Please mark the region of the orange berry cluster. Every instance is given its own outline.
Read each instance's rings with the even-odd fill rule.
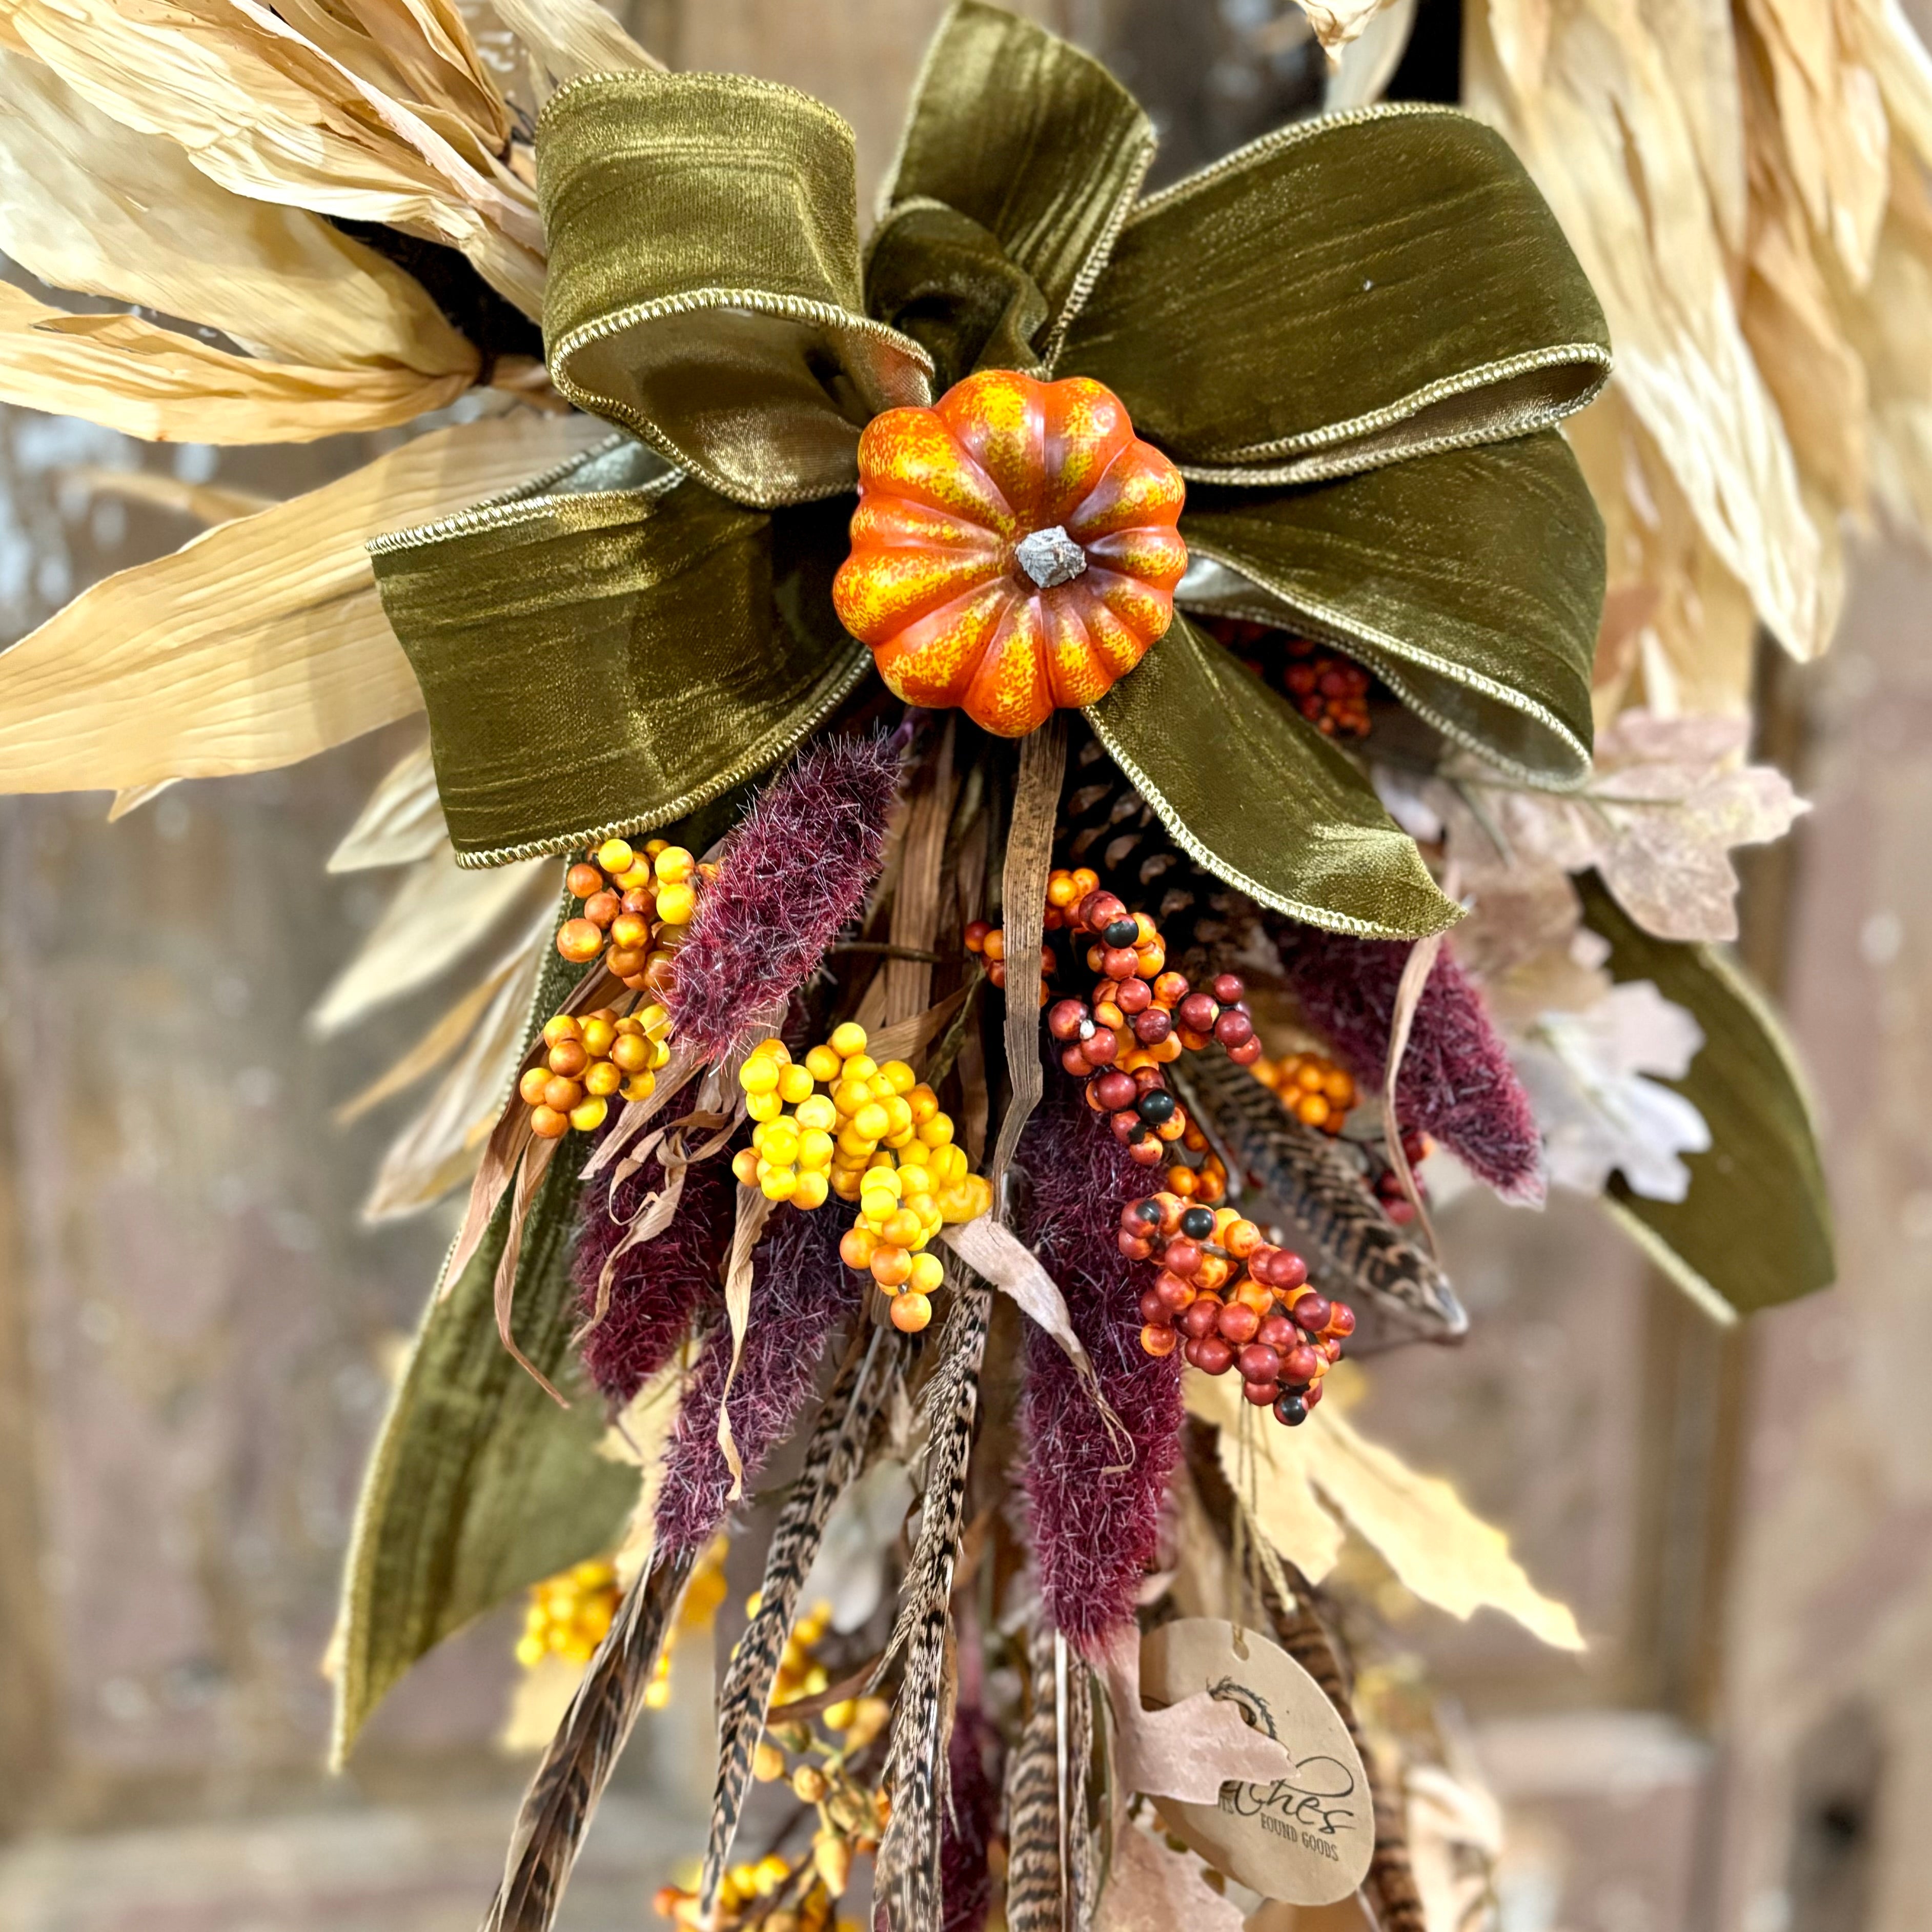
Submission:
[[[1312,1052],[1300,1052],[1274,1061],[1262,1057],[1252,1063],[1252,1072],[1278,1096],[1285,1108],[1307,1126],[1318,1129],[1332,1136],[1342,1133],[1348,1114],[1360,1098],[1352,1075],[1334,1061]]]
[[[621,838],[607,840],[569,868],[566,883],[572,896],[583,902],[580,914],[563,922],[555,939],[559,954],[574,963],[587,963],[602,956],[606,968],[632,991],[662,990],[664,973],[695,910],[700,869],[690,851],[656,838],[637,848]]]
[[[1159,1259],[1160,1271],[1141,1299],[1142,1348],[1151,1356],[1168,1356],[1179,1346],[1189,1364],[1212,1376],[1238,1371],[1249,1402],[1273,1408],[1278,1421],[1298,1426],[1321,1399],[1321,1384],[1356,1324],[1352,1310],[1306,1287],[1308,1270],[1300,1255],[1266,1241],[1259,1227],[1230,1208],[1212,1209],[1165,1192],[1130,1202],[1122,1211],[1118,1240],[1121,1252],[1134,1260]]]
[[[558,1014],[546,1022],[543,1032],[544,1057],[520,1076],[518,1094],[531,1110],[530,1129],[539,1138],[560,1139],[573,1129],[588,1133],[604,1125],[612,1097],[640,1102],[655,1091],[656,1070],[668,1062],[670,1016],[663,1005],[653,1001],[634,1014],[620,1016],[608,1006],[582,1016]]]
[[[1369,701],[1373,680],[1362,666],[1314,641],[1240,619],[1209,619],[1210,631],[1271,687],[1282,691],[1300,713],[1325,736],[1341,738],[1364,739],[1372,728]]]

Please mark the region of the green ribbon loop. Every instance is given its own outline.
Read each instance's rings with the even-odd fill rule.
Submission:
[[[875,314],[920,343],[932,358],[939,394],[977,367],[994,367],[1045,373],[1033,344],[1049,316],[1046,299],[1032,278],[1006,254],[994,236],[972,219],[940,202],[916,202],[901,205],[885,218],[868,250],[866,275],[868,301]]]
[[[538,127],[537,188],[550,252],[544,325],[552,380],[575,404],[627,429],[722,496],[769,508],[843,493],[854,487],[859,428],[880,409],[928,400],[929,362],[917,344],[863,313],[852,130],[831,110],[795,91],[742,76],[639,72],[588,76],[561,88],[545,106]]]
[[[887,214],[910,202],[944,203],[979,224],[1040,290],[1047,304],[1046,328],[1034,344],[1046,364],[1053,363],[1062,338],[1100,270],[1143,181],[1156,145],[1150,122],[1135,99],[1096,62],[1036,25],[977,0],[959,0],[929,48],[884,208]]]
[[[1394,824],[1358,767],[1231,656],[1178,614],[1170,630],[1135,670],[1084,712],[1096,736],[1184,850],[1213,873],[1268,907],[1325,928],[1376,938],[1420,938],[1448,928],[1462,913],[1436,886],[1414,842]]]
[[[1534,783],[1565,787],[1582,782],[1589,768],[1591,673],[1606,574],[1602,522],[1575,458],[1558,433],[1550,431],[1443,453],[1288,492],[1196,486],[1181,520],[1192,565],[1179,593],[1187,608],[1251,619],[1327,640],[1373,669],[1412,710],[1498,770]]]
[[[1190,478],[1276,485],[1342,475],[1441,450],[1521,435],[1550,424],[1588,402],[1607,378],[1610,354],[1603,314],[1551,212],[1500,136],[1453,110],[1389,106],[1288,126],[1140,204],[1127,223],[1090,298],[1072,324],[1060,366],[1104,382],[1126,403],[1139,433],[1161,446]]]
[[[765,514],[740,508],[662,466],[634,443],[616,443],[567,472],[440,524],[399,532],[370,546],[380,594],[425,694],[439,790],[459,863],[472,867],[585,848],[603,838],[647,831],[683,815],[776,761],[832,712],[870,668],[869,653],[837,624],[829,593],[851,505],[846,499]]]

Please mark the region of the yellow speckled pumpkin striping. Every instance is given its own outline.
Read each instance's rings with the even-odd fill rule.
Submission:
[[[991,369],[963,379],[931,408],[893,408],[873,418],[860,441],[861,497],[851,525],[852,550],[834,582],[834,602],[845,628],[872,648],[884,681],[908,704],[962,709],[990,732],[1016,737],[1037,728],[1056,707],[1089,705],[1136,665],[1172,622],[1172,593],[1186,567],[1186,551],[1176,527],[1185,492],[1180,474],[1160,452],[1136,437],[1125,407],[1106,387],[1084,377],[1046,383],[1019,372]]]

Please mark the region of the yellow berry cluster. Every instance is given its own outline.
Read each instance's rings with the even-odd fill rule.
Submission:
[[[943,1226],[974,1220],[991,1205],[989,1184],[970,1172],[964,1151],[954,1142],[954,1122],[904,1061],[875,1062],[867,1053],[865,1028],[848,1021],[796,1062],[778,1040],[764,1040],[748,1056],[740,1076],[754,1126],[752,1145],[734,1157],[734,1171],[744,1185],[758,1185],[769,1198],[813,1209],[833,1192],[860,1205],[860,1219],[841,1242],[843,1258],[855,1270],[869,1271],[880,1288],[893,1295],[890,1318],[904,1333],[919,1332],[931,1321],[930,1295],[941,1279],[940,1262],[926,1250]]]
[[[610,1628],[620,1598],[615,1570],[608,1561],[586,1560],[530,1588],[524,1628],[514,1649],[518,1662],[526,1670],[536,1668],[548,1656],[556,1654],[576,1665],[586,1664]]]
[[[583,903],[580,912],[561,925],[555,940],[559,954],[574,963],[587,963],[602,955],[606,968],[632,991],[655,990],[695,910],[700,868],[690,851],[656,838],[638,848],[623,838],[611,838],[570,866],[566,879],[568,891]]]
[[[656,1072],[669,1060],[670,1014],[662,1004],[652,1001],[634,1014],[621,1016],[607,1006],[579,1018],[566,1014],[553,1016],[544,1027],[544,1057],[522,1075],[518,1090],[531,1111],[530,1128],[540,1138],[559,1139],[572,1129],[588,1132],[603,1125],[612,1097],[633,1102],[648,1098],[656,1088]]]
[[[1332,1060],[1310,1051],[1288,1054],[1279,1060],[1258,1059],[1251,1069],[1256,1077],[1276,1094],[1285,1107],[1305,1125],[1336,1136],[1342,1131],[1348,1112],[1358,1104],[1360,1096],[1352,1075]]]

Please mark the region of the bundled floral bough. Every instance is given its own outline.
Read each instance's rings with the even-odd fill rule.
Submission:
[[[1487,1528],[1319,1405],[1342,1354],[1465,1331],[1417,1164],[1534,1202],[1549,1178],[1603,1192],[1664,1266],[1722,1319],[1828,1281],[1831,1248],[1809,1114],[1774,1022],[1709,942],[1730,936],[1729,846],[1780,832],[1796,803],[1708,724],[1625,715],[1590,753],[1604,530],[1558,424],[1598,392],[1610,364],[1603,316],[1552,216],[1501,138],[1447,110],[1370,110],[1288,128],[1151,196],[1147,117],[1101,68],[1027,22],[963,0],[934,43],[878,225],[861,249],[849,129],[806,96],[740,76],[663,74],[594,7],[499,4],[531,60],[513,100],[447,10],[209,6],[164,19],[22,0],[2,61],[10,100],[96,139],[103,176],[147,165],[249,266],[229,282],[158,263],[104,215],[91,267],[15,218],[8,244],[43,274],[218,325],[250,354],[124,328],[34,329],[5,393],[162,435],[211,406],[236,441],[388,423],[494,385],[485,413],[92,591],[0,661],[0,728],[23,786],[71,783],[75,743],[105,739],[124,804],[177,777],[279,764],[423,706],[430,740],[386,782],[335,862],[417,867],[372,946],[325,1004],[338,1025],[446,964],[519,900],[562,888],[542,924],[368,1100],[452,1064],[378,1190],[386,1209],[420,1204],[476,1168],[468,1211],[376,1454],[358,1515],[336,1653],[341,1750],[401,1672],[451,1630],[544,1577],[525,1650],[590,1660],[526,1802],[490,1925],[548,1925],[615,1753],[662,1688],[668,1638],[763,1469],[798,1438],[760,1591],[724,1682],[713,1822],[699,1888],[659,1901],[685,1923],[824,1924],[865,1856],[895,1932],[979,1924],[1002,1869],[1014,1932],[1105,1922],[1144,1883],[1184,1916],[1214,1896],[1125,1812],[1280,1774],[1287,1760],[1204,1696],[1143,1710],[1133,1660],[1174,1572],[1272,1627],[1357,1735],[1316,1590],[1348,1523],[1430,1602],[1502,1606],[1553,1643],[1581,1640]],[[1420,1924],[1392,1800],[1366,1759],[1378,1849],[1361,1869],[1384,1925]],[[820,1612],[814,1571],[856,1537],[900,1587]],[[733,1861],[756,1781],[793,1798],[761,1859]],[[302,273],[328,295],[276,327],[260,289]],[[76,208],[92,193],[74,146],[41,173]],[[195,76],[220,75],[233,128],[209,131]],[[594,1453],[608,1413],[645,1476]]]

